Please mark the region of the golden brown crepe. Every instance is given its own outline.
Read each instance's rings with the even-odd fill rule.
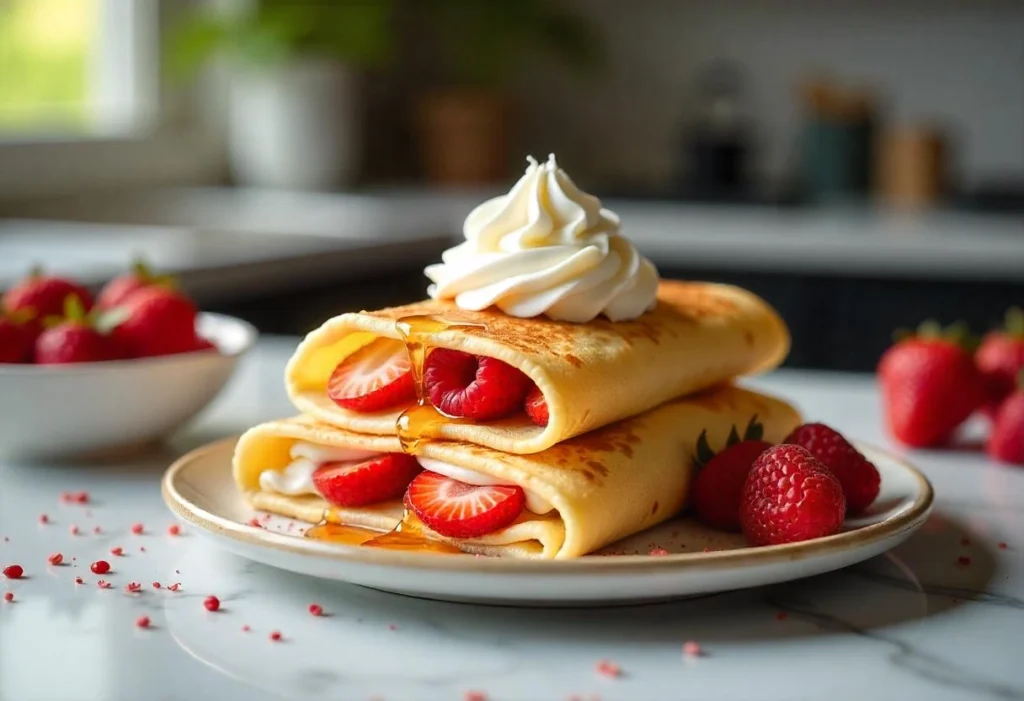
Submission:
[[[307,336],[290,360],[285,375],[290,399],[299,410],[331,425],[361,433],[392,436],[400,410],[361,414],[338,407],[326,396],[326,386],[333,369],[345,358],[378,337],[402,338],[395,321],[407,317],[434,317],[469,326],[428,332],[417,337],[428,347],[447,348],[499,359],[525,372],[544,393],[550,417],[547,427],[537,427],[523,414],[488,423],[443,422],[430,425],[421,436],[473,443],[508,453],[529,454],[546,450],[566,439],[647,411],[666,401],[733,379],[778,367],[789,351],[789,332],[779,315],[755,294],[733,286],[694,282],[662,281],[656,308],[633,321],[610,322],[602,318],[582,325],[539,318],[521,319],[492,310],[473,312],[458,309],[452,302],[431,300],[374,312],[348,313],[335,317]]]
[[[555,507],[555,511],[541,517],[524,510],[518,520],[506,528],[477,539],[461,540],[430,534],[467,552],[498,556],[565,559],[581,556],[670,518],[680,510],[686,498],[693,473],[693,460],[698,438],[704,430],[711,448],[721,449],[734,425],[741,433],[754,416],[763,426],[765,440],[778,442],[801,421],[798,412],[782,400],[727,385],[686,398],[673,400],[638,416],[568,440],[537,454],[509,455],[476,444],[424,441],[419,448],[423,456],[488,475],[531,491]],[[289,452],[295,440],[326,446],[392,452],[401,450],[397,437],[359,434],[325,425],[305,416],[259,425],[242,436],[235,450],[233,477],[253,507],[315,523],[326,517],[332,522],[385,530],[397,524],[403,511],[399,501],[355,509],[332,509],[318,496],[292,497],[261,491],[259,476],[263,470],[281,470],[290,461]]]

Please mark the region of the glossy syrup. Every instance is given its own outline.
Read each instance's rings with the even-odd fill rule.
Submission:
[[[404,515],[402,520],[392,531],[378,536],[361,544],[364,547],[374,547],[392,550],[427,552],[439,554],[457,554],[462,553],[459,549],[442,542],[427,538],[423,533],[423,527],[421,522],[415,514],[407,510]]]
[[[396,326],[403,341],[406,345],[410,357],[417,400],[414,405],[400,414],[396,422],[396,431],[403,451],[409,454],[416,454],[422,441],[431,435],[436,435],[435,426],[447,423],[470,423],[468,419],[461,419],[445,415],[430,404],[425,394],[423,375],[426,356],[430,349],[426,339],[427,335],[446,330],[470,328],[483,328],[480,324],[448,321],[434,315],[415,315],[400,318],[396,322]]]
[[[306,531],[305,537],[326,542],[349,545],[362,545],[380,535],[379,532],[363,528],[332,523],[322,522]]]

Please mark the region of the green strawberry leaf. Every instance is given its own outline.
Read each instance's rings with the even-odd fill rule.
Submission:
[[[733,425],[728,436],[726,443],[726,447],[730,447],[740,442],[740,438],[739,434],[735,425]]]
[[[1020,307],[1013,307],[1008,309],[1005,315],[1004,329],[1007,334],[1018,337],[1024,338],[1024,310]]]
[[[762,440],[764,433],[764,426],[757,421],[757,416],[755,413],[751,418],[744,432],[744,440]]]
[[[81,300],[76,294],[69,294],[64,301],[64,315],[67,320],[78,321],[83,321],[87,320],[86,312]]]
[[[112,309],[99,312],[94,318],[93,327],[102,334],[106,335],[110,333],[119,325],[127,319],[129,315],[129,311],[122,307],[117,307]]]
[[[715,453],[710,447],[708,443],[706,430],[703,430],[697,441],[696,448],[696,453],[693,459],[696,466],[702,467],[714,457]]]

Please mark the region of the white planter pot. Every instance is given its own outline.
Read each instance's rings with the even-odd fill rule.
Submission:
[[[238,71],[232,81],[229,109],[228,137],[230,166],[237,184],[248,186],[292,189],[327,190],[349,185],[355,177],[359,163],[358,105],[355,74],[343,64],[309,60],[262,71]]]

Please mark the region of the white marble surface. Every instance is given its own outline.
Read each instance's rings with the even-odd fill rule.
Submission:
[[[660,266],[709,267],[716,269],[894,277],[1019,282],[1024,280],[1024,223],[1019,216],[936,210],[902,214],[881,209],[851,207],[787,208],[700,205],[662,201],[606,199],[605,205],[621,215],[624,233]],[[307,193],[219,188],[174,188],[98,196],[92,195],[23,206],[15,212],[27,216],[156,226],[249,235],[258,248],[276,237],[321,237],[321,246],[359,236],[378,239],[412,241],[445,235],[453,241],[461,237],[463,220],[475,205],[502,190],[431,190],[420,188],[353,193]],[[250,255],[230,237],[227,248],[243,258]],[[0,236],[0,257],[8,248]]]
[[[0,580],[0,590],[15,593],[14,603],[0,602],[0,699],[7,701],[177,699],[261,700],[287,698],[458,701],[472,689],[495,701],[583,698],[610,701],[793,699],[1024,699],[1024,672],[1019,653],[1024,621],[1024,470],[994,466],[972,450],[907,454],[932,479],[938,495],[936,514],[920,533],[891,553],[844,571],[803,581],[661,605],[599,610],[523,610],[466,606],[409,599],[282,573],[222,553],[190,533],[166,535],[172,519],[160,500],[157,480],[170,460],[185,449],[289,411],[280,374],[295,339],[266,339],[216,405],[161,450],[117,463],[0,466],[0,564],[20,563],[28,576],[21,581]],[[811,417],[822,419],[861,439],[894,448],[881,433],[875,389],[867,378],[780,371],[755,383],[792,399]],[[112,589],[99,590],[87,564],[101,557],[113,564]],[[59,493],[87,489],[93,502],[85,507],[60,504]],[[603,678],[594,667],[602,658],[616,662],[624,672],[620,678]],[[698,640],[707,654],[684,661],[680,648],[686,640]],[[201,604],[208,593],[221,597],[222,611],[209,614]],[[45,558],[58,550],[71,565],[49,567]],[[178,593],[152,589],[151,582],[183,584]],[[152,618],[151,630],[138,630],[133,622],[144,613]],[[313,601],[330,615],[316,619],[305,611]],[[141,594],[125,594],[123,586],[134,579],[143,585]],[[146,524],[145,535],[130,535],[134,522]],[[285,636],[279,644],[267,639],[275,628]],[[110,556],[113,546],[123,546],[126,557]],[[42,512],[52,523],[38,524]]]

